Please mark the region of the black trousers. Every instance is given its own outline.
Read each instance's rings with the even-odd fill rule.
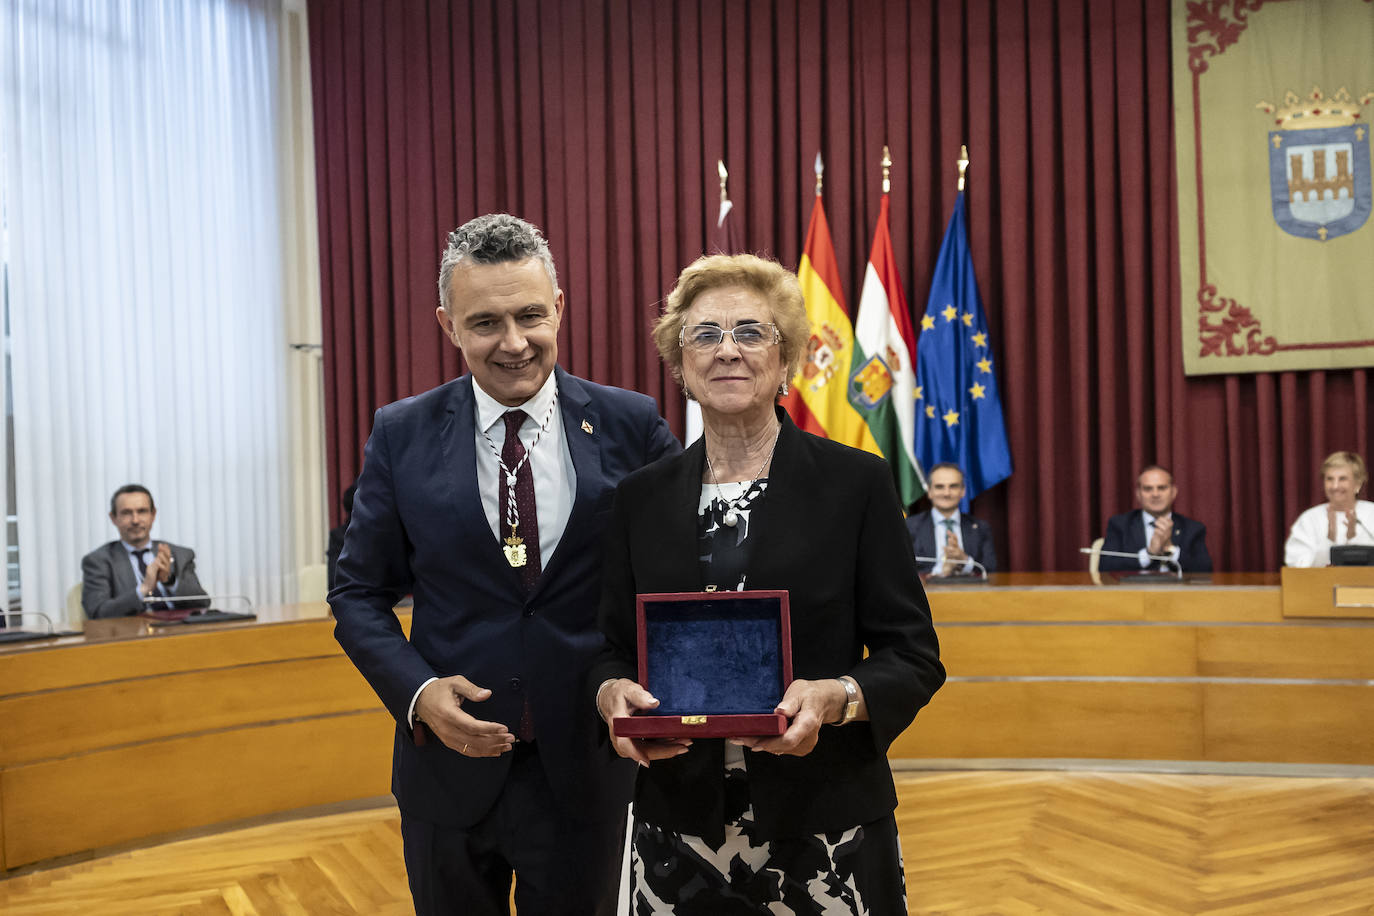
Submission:
[[[625,810],[606,811],[594,821],[575,820],[563,814],[553,795],[534,744],[517,743],[511,753],[515,755],[503,790],[492,810],[471,828],[453,828],[403,815],[401,825],[408,880],[418,916],[509,916],[512,873],[515,877],[515,907],[519,916],[615,916],[625,829]]]

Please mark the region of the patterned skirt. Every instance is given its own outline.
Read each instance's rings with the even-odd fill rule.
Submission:
[[[839,832],[768,841],[757,839],[744,762],[730,762],[725,772],[725,841],[718,849],[697,836],[675,833],[635,819],[630,857],[630,913],[634,916],[735,916],[900,916],[907,913],[901,850],[894,815]]]

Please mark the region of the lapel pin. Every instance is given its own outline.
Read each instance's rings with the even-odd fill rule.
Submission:
[[[594,432],[592,425],[588,421],[584,419],[581,424],[581,430],[590,435]]]

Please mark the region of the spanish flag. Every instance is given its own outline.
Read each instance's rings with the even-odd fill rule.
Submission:
[[[801,367],[792,380],[791,390],[782,402],[796,424],[807,431],[882,456],[881,451],[867,424],[849,401],[846,390],[855,353],[853,329],[844,303],[838,268],[819,187],[820,160],[817,156],[818,187],[797,275],[804,297],[811,330],[807,352]]]

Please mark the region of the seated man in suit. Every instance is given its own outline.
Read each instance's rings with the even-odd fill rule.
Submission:
[[[1105,571],[1139,571],[1154,568],[1165,572],[1173,569],[1168,562],[1152,561],[1151,557],[1168,556],[1186,572],[1212,572],[1213,566],[1205,541],[1206,525],[1171,511],[1178,492],[1171,472],[1157,464],[1144,468],[1137,478],[1136,497],[1141,508],[1111,517],[1107,526],[1099,568]],[[1106,555],[1107,551],[1131,553],[1137,556],[1127,558]]]
[[[965,491],[964,475],[956,464],[942,462],[931,469],[928,476],[928,492],[932,505],[930,510],[911,516],[906,520],[920,572],[938,576],[966,575],[973,573],[975,560],[991,574],[997,570],[997,558],[990,528],[986,522],[961,514],[960,507]],[[937,562],[921,561],[921,557],[934,558]]]
[[[138,484],[128,484],[115,491],[111,501],[110,519],[119,532],[120,538],[90,552],[82,560],[83,581],[82,604],[88,617],[94,619],[137,615],[147,610],[183,609],[208,607],[209,601],[145,602],[144,598],[204,595],[204,591],[196,575],[193,549],[164,542],[153,542],[150,536],[156,510],[150,491]]]

